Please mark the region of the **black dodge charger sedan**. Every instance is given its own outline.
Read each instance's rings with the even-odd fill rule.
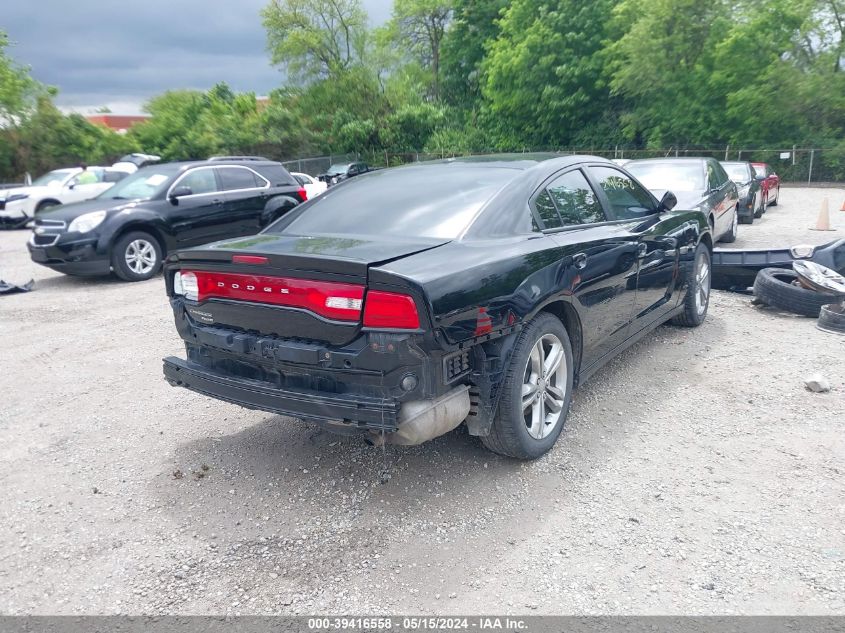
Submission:
[[[699,211],[673,213],[674,196],[667,192],[660,202],[624,170],[605,159],[587,156],[520,155],[451,160],[378,171],[345,182],[300,206],[257,235],[174,252],[166,261],[165,278],[178,332],[185,342],[187,359],[164,358],[164,376],[172,384],[246,407],[309,419],[340,433],[363,434],[373,443],[417,444],[452,430],[463,422],[493,451],[518,458],[536,458],[552,448],[566,420],[572,389],[616,354],[665,321],[695,327],[704,321],[709,302],[712,237],[708,218]]]
[[[164,257],[174,249],[193,246],[225,238],[254,234],[306,199],[305,191],[280,163],[268,161],[215,160],[157,165],[142,168],[92,200],[56,207],[36,215],[33,233],[28,245],[32,260],[60,272],[75,275],[107,275],[111,271],[125,281],[138,281],[150,278],[160,270]]]

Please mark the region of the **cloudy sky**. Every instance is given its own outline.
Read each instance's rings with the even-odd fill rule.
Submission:
[[[269,66],[264,32],[259,13],[267,0],[43,0],[28,2],[12,0],[3,3],[0,29],[6,30],[13,45],[8,52],[19,62],[30,66],[35,77],[42,82],[59,88],[58,105],[83,112],[105,105],[117,113],[138,113],[146,98],[168,89],[185,88],[207,89],[219,81],[226,81],[235,90],[265,94],[281,83],[281,72]],[[389,17],[392,0],[363,0],[372,22],[378,25]]]

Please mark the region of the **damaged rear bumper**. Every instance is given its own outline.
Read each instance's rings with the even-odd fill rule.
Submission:
[[[393,432],[397,430],[399,406],[398,401],[347,393],[341,394],[278,388],[267,382],[226,375],[175,357],[164,358],[164,376],[170,384],[248,408],[320,421],[340,423],[353,421],[362,428]]]
[[[764,268],[780,268],[791,269],[794,260],[808,260],[835,270],[841,274],[845,274],[845,239],[812,248],[812,253],[806,254],[799,250],[805,247],[797,247],[777,249],[714,249],[712,256],[712,280],[713,288],[727,290],[738,290],[743,291],[754,284],[757,273]]]

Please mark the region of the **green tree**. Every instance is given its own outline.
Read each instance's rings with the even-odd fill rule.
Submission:
[[[485,59],[486,51],[499,34],[499,26],[498,21],[502,12],[509,4],[508,0],[455,0],[452,24],[447,32],[442,45],[442,95],[445,102],[466,111],[471,111],[478,107],[481,97],[481,87],[483,83],[482,65]]]
[[[420,65],[431,73],[431,95],[436,102],[440,99],[441,51],[442,45],[452,14],[452,0],[394,0],[392,25],[395,35],[396,45],[408,47],[408,51]]]
[[[332,76],[345,71],[361,61],[364,55],[367,39],[367,16],[359,0],[272,0],[262,11],[263,23],[268,35],[268,45],[273,63],[281,66],[290,79],[310,80]]]
[[[698,0],[624,0],[615,10],[616,24],[623,24],[627,30],[608,47],[612,91],[625,99],[626,108],[623,123],[626,135],[632,139],[643,137],[650,145],[663,146],[686,142],[721,141],[723,95],[709,89],[709,81],[715,70],[714,51],[722,36],[730,30],[731,24],[725,0],[702,2]]]
[[[608,100],[607,89],[603,81],[603,62],[600,53],[613,0],[596,0],[586,3],[579,0],[559,0],[544,2],[529,0],[516,0],[503,14],[498,38],[490,45],[488,55],[483,64],[485,79],[482,91],[487,113],[486,120],[499,145],[505,148],[511,147],[560,145],[569,143],[581,129],[594,123],[606,107]]]
[[[11,58],[6,51],[10,44],[6,33],[0,30],[0,124],[8,126],[16,124],[33,111],[39,96],[47,94],[48,90],[45,86],[36,81],[30,74],[29,68],[21,65]]]

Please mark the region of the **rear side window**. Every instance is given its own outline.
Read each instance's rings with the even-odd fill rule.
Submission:
[[[590,171],[607,197],[614,220],[633,219],[640,218],[650,214],[656,212],[655,202],[650,194],[625,173],[615,168],[601,166],[603,167],[589,167]]]
[[[265,181],[261,179],[252,171],[248,169],[240,167],[226,167],[218,169],[218,175],[220,179],[222,190],[227,191],[256,188],[265,186]]]
[[[288,171],[280,163],[259,163],[251,167],[272,184],[270,186],[278,186],[297,185],[298,183]]]
[[[592,188],[580,170],[574,170],[555,178],[538,196],[535,201],[535,208],[544,229],[548,229],[574,225],[602,222],[606,220],[603,209]]]

